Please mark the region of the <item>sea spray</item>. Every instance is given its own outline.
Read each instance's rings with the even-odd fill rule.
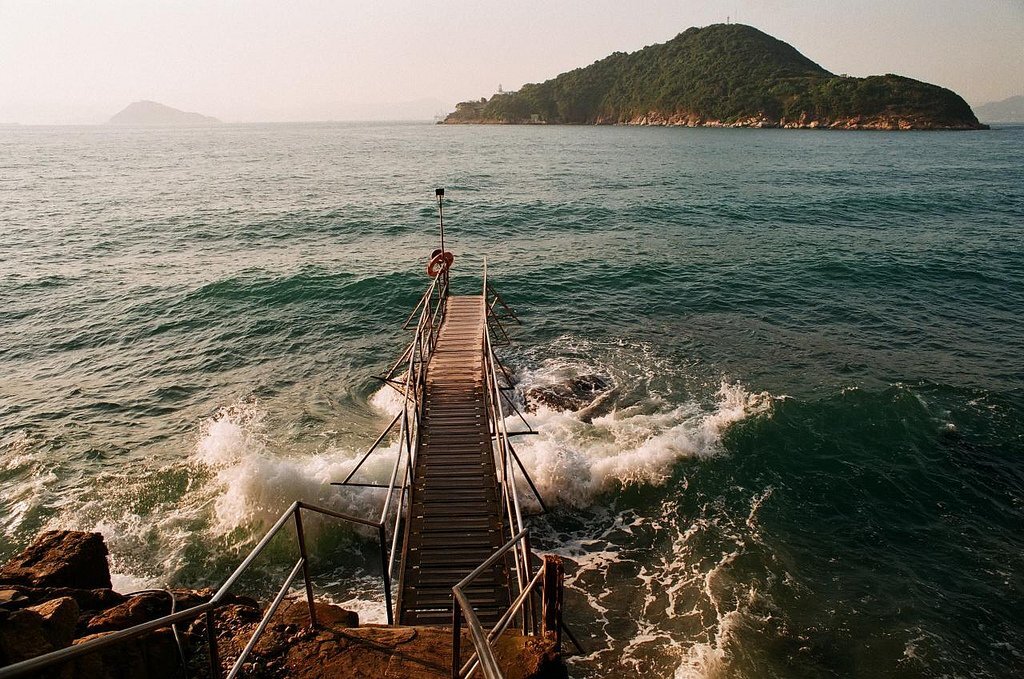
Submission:
[[[195,571],[194,554],[197,543],[215,551],[209,557],[227,557],[230,565],[284,512],[293,501],[300,500],[376,521],[383,503],[383,492],[371,488],[340,488],[330,483],[342,480],[355,465],[358,451],[331,448],[309,455],[292,455],[286,450],[278,450],[268,426],[268,412],[258,401],[246,400],[223,407],[201,423],[191,452],[181,465],[149,471],[144,478],[124,478],[112,494],[83,501],[76,512],[51,521],[48,527],[96,531],[102,533],[111,549],[112,576],[122,588],[135,589],[177,583],[184,572]],[[183,492],[177,500],[141,513],[133,499],[139,488],[160,485],[158,478],[170,479],[182,475]],[[313,548],[323,530],[371,537],[368,529],[309,513],[303,525]],[[386,480],[394,462],[395,448],[384,445],[361,468],[360,475],[374,481]]]
[[[721,436],[732,424],[752,415],[767,413],[774,398],[765,392],[753,394],[747,392],[741,384],[723,382],[718,389],[716,402],[709,411],[699,400],[672,406],[661,399],[647,399],[642,403],[623,406],[588,423],[580,421],[573,411],[556,411],[543,406],[527,418],[540,435],[517,440],[516,449],[544,497],[575,506],[586,506],[596,494],[608,491],[616,485],[661,484],[670,476],[675,462],[686,457],[706,457],[721,453]],[[510,428],[515,426],[515,420],[509,416],[506,423]]]
[[[358,461],[353,451],[329,450],[309,456],[296,457],[270,451],[264,432],[266,414],[257,403],[244,403],[223,409],[203,425],[203,433],[197,445],[193,461],[213,474],[212,485],[216,494],[211,530],[214,535],[226,535],[241,528],[267,528],[294,500],[301,500],[358,516],[370,517],[382,504],[382,492],[371,489],[350,487],[342,489],[330,484],[345,478]],[[385,478],[393,466],[398,447],[382,445],[359,470],[366,478],[379,481]],[[320,520],[314,516],[309,523],[314,532]]]

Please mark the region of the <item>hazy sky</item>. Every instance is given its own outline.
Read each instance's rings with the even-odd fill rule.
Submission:
[[[1024,93],[1024,0],[656,0],[632,2],[625,0],[388,1],[304,0],[0,0],[0,122],[43,123],[101,123],[133,100],[148,99],[232,121],[313,120],[378,117],[384,103],[416,102],[393,110],[393,117],[431,116],[461,100],[491,95],[500,83],[506,90],[543,80],[618,51],[631,51],[671,38],[687,28],[732,20],[755,26],[787,42],[830,71],[859,76],[893,72],[949,87],[974,104]]]

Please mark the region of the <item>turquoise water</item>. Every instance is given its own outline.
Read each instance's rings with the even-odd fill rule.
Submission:
[[[332,489],[388,419],[388,400],[372,379],[406,341],[399,327],[427,280],[422,270],[435,238],[434,186],[447,187],[446,219],[457,290],[476,291],[485,254],[491,279],[524,319],[504,357],[524,388],[579,374],[600,373],[618,386],[614,412],[585,424],[573,412],[540,411],[530,417],[540,436],[520,439],[519,451],[555,510],[533,519],[538,546],[566,556],[570,621],[589,653],[572,661],[573,676],[1012,676],[1024,668],[1024,218],[1024,126],[961,134],[556,127],[454,127],[412,124],[220,126],[207,129],[16,128],[0,131],[0,554],[7,557],[45,527],[101,530],[108,540],[118,587],[219,582],[261,530],[297,497],[368,515],[380,510],[377,492]],[[382,618],[374,542],[342,526],[313,527],[320,592]],[[291,545],[280,545],[249,584],[261,592],[289,565]],[[391,468],[384,452],[368,472],[381,478]]]

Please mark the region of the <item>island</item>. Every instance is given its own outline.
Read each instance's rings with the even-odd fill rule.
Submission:
[[[570,71],[538,84],[526,84],[516,92],[500,92],[489,98],[459,103],[441,124],[606,124],[720,127],[858,129],[885,130],[986,130],[962,97],[945,88],[892,74],[861,78],[833,74],[800,53],[794,47],[755,28],[740,24],[717,24],[702,28],[690,28],[666,43],[652,45],[632,53],[617,52],[586,67]]]
[[[980,119],[988,122],[999,123],[1024,123],[1024,95],[1018,95],[1002,100],[988,103],[977,107],[977,113]]]
[[[183,126],[212,124],[221,123],[218,119],[197,113],[184,111],[152,101],[142,100],[131,104],[110,118],[107,124],[130,126]]]

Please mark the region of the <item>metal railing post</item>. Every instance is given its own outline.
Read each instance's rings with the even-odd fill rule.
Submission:
[[[207,611],[205,615],[206,619],[206,630],[210,671],[211,679],[215,679],[222,676],[219,657],[214,616],[215,608]]]
[[[301,515],[301,506],[296,506],[294,510],[295,525],[305,585],[306,595],[310,618],[310,625],[312,629],[317,627],[317,619],[308,562],[308,558]]]
[[[457,600],[453,597],[452,651],[452,668],[451,673],[452,679],[460,679],[461,655],[461,609]]]
[[[388,626],[394,624],[394,617],[392,603],[391,584],[387,552],[385,528],[382,522],[378,527],[378,536],[380,548],[381,560],[381,564],[383,572],[383,582]]]
[[[561,559],[553,555],[544,555],[542,590],[542,633],[554,632],[556,652],[561,653],[562,623],[562,606],[564,571]]]

